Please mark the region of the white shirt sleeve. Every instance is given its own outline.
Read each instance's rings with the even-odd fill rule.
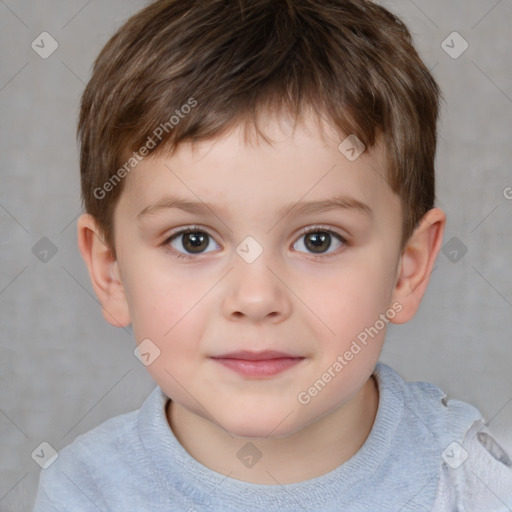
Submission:
[[[454,441],[443,452],[442,457],[443,461],[441,474],[437,490],[433,512],[510,512],[512,508],[512,461],[507,451],[500,446],[482,421],[475,421],[465,434],[462,444]]]

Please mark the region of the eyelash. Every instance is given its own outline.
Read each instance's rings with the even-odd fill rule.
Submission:
[[[170,242],[182,235],[189,233],[196,233],[198,232],[207,234],[210,238],[214,239],[214,237],[206,230],[200,226],[195,226],[193,225],[174,233],[167,238],[162,244],[164,246],[172,252],[173,256],[180,260],[192,260],[196,259],[196,256],[200,256],[202,254],[194,255],[186,254],[169,247]],[[334,236],[336,238],[345,246],[349,245],[345,237],[338,233],[332,230],[319,225],[316,225],[301,231],[297,240],[306,235],[312,233],[324,232]],[[312,254],[309,255],[310,259],[317,260],[321,260],[337,254],[339,250],[323,255],[316,256]]]
[[[349,245],[347,239],[339,233],[328,228],[320,225],[315,225],[300,231],[297,241],[304,236],[311,233],[316,233],[320,232],[327,233],[338,239],[342,244],[342,248]],[[323,254],[316,255],[312,253],[309,253],[309,258],[315,261],[325,260],[326,258],[333,257],[338,255],[341,248],[332,252]]]
[[[170,242],[184,234],[191,233],[196,233],[198,232],[207,234],[211,238],[213,239],[213,236],[207,231],[203,227],[193,225],[178,231],[169,236],[163,243],[162,245],[166,247],[172,254],[175,257],[179,260],[193,260],[197,256],[185,254],[170,247]]]

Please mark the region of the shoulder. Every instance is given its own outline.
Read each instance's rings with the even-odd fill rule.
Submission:
[[[436,385],[426,382],[407,382],[388,366],[380,363],[377,367],[377,378],[388,394],[392,392],[402,409],[402,431],[415,438],[417,442],[416,449],[422,453],[423,464],[427,465],[427,460],[434,460],[438,475],[434,511],[439,512],[451,512],[455,510],[467,512],[497,512],[512,510],[512,460],[509,452],[500,445],[486,424],[481,412],[472,405],[462,401],[447,398],[446,393]]]
[[[70,444],[60,451],[56,460],[49,468],[41,470],[35,512],[57,511],[65,503],[69,506],[73,505],[75,510],[88,510],[107,509],[103,500],[101,488],[123,480],[130,472],[134,463],[143,463],[146,456],[139,434],[140,416],[149,412],[161,399],[161,392],[157,387],[140,409],[108,419],[97,427],[79,436]]]
[[[448,399],[447,395],[441,388],[434,384],[422,381],[412,382],[407,382],[389,366],[379,363],[377,367],[379,384],[385,385],[388,393],[392,393],[399,398],[403,411],[403,421],[412,426],[418,425],[429,431],[429,436],[440,447],[446,447],[452,440],[461,442],[469,427],[476,421],[483,420],[480,410],[468,403],[453,399]]]
[[[108,419],[98,426],[84,434],[80,435],[70,444],[61,450],[58,458],[53,466],[57,469],[69,469],[78,465],[89,469],[94,472],[96,466],[102,466],[109,461],[117,459],[122,456],[124,448],[128,446],[134,446],[137,436],[137,421],[140,410],[137,410]]]

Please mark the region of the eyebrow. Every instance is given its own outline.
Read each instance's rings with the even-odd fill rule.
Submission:
[[[286,204],[278,210],[277,215],[282,218],[290,214],[298,215],[304,215],[337,209],[350,210],[372,217],[373,213],[370,207],[366,204],[354,198],[342,196],[320,201],[302,201]],[[152,204],[144,208],[137,216],[137,220],[141,220],[145,217],[151,216],[170,209],[179,209],[196,214],[204,214],[210,212],[216,215],[220,214],[229,217],[229,210],[222,206],[210,203],[193,201],[177,196],[169,196],[163,198]]]

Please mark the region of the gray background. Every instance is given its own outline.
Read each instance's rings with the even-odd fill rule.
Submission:
[[[97,53],[123,21],[147,3],[140,0],[76,0],[56,1],[0,0],[0,106],[1,110],[0,183],[0,305],[2,330],[0,336],[0,511],[31,510],[40,469],[30,454],[44,440],[58,450],[107,418],[138,407],[154,386],[146,371],[133,355],[134,342],[129,330],[116,329],[104,321],[76,245],[76,219],[80,212],[78,159],[75,132],[79,100]],[[512,282],[510,268],[512,235],[512,190],[510,123],[512,116],[512,38],[510,34],[512,0],[399,0],[380,2],[401,16],[410,28],[420,53],[442,88],[447,103],[443,105],[437,161],[439,205],[449,215],[445,240],[456,239],[439,257],[422,308],[410,324],[390,327],[382,359],[408,380],[426,380],[441,386],[449,395],[478,406],[503,444],[511,447],[512,403],[512,339]],[[60,46],[48,59],[42,59],[30,46],[42,31],[49,32]],[[440,44],[455,30],[469,43],[469,47],[457,60],[448,55]],[[45,236],[58,251],[41,262],[32,249]],[[454,52],[461,48],[457,40],[447,39]],[[456,263],[454,249],[459,259],[465,246],[468,252]]]

